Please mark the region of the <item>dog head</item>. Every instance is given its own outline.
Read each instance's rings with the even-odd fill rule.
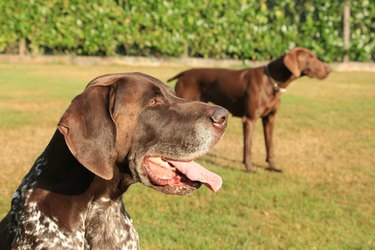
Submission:
[[[208,186],[211,190],[216,191],[221,187],[221,178],[192,160],[204,154],[219,141],[223,134],[227,124],[228,111],[218,106],[211,106],[201,102],[194,102],[176,97],[174,91],[157,79],[142,73],[129,73],[106,75],[96,78],[89,83],[84,92],[75,98],[60,120],[58,128],[64,136],[66,144],[73,155],[82,165],[101,178],[111,180],[115,173],[124,172],[129,173],[134,181],[139,181],[148,186],[163,192],[173,194],[187,194],[199,187],[202,183]]]
[[[295,79],[301,76],[306,75],[312,78],[324,79],[329,75],[330,71],[328,65],[317,58],[310,50],[304,48],[300,48],[296,47],[289,51],[283,58],[283,62],[284,64],[292,74]]]

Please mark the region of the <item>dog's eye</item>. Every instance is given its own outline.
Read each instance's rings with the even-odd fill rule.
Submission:
[[[162,104],[163,102],[163,100],[162,99],[157,97],[158,98],[154,98],[149,102],[149,106],[154,106],[158,104]]]

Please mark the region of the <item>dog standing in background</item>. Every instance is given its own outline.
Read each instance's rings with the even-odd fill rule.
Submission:
[[[244,144],[243,162],[244,162],[247,172],[252,172],[251,156],[252,139],[255,123],[258,118],[262,118],[266,149],[266,160],[269,165],[266,170],[272,171],[281,172],[281,169],[277,168],[275,163],[272,139],[275,115],[280,105],[281,94],[291,82],[303,76],[307,76],[313,78],[324,79],[329,75],[330,71],[328,65],[319,60],[310,50],[303,48],[294,48],[288,53],[264,66],[255,68],[247,68],[239,70],[212,68],[198,68],[189,70],[182,72],[167,81],[177,80],[175,88],[177,96],[188,99],[194,100],[209,101],[222,106],[229,110],[235,117],[242,117],[243,124]]]

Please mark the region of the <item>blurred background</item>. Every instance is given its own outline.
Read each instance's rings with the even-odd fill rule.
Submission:
[[[339,71],[335,70],[323,81],[303,77],[293,82],[282,97],[282,103],[277,115],[274,136],[276,160],[285,173],[277,174],[263,170],[267,168],[261,122],[256,125],[253,141],[253,165],[257,173],[247,174],[242,163],[242,124],[239,118],[231,117],[224,138],[208,154],[197,161],[223,177],[223,188],[215,194],[203,187],[187,197],[168,196],[139,184],[132,185],[124,197],[126,209],[133,219],[140,237],[141,249],[375,249],[375,65],[375,1],[365,0],[348,1],[306,0],[229,0],[174,1],[158,0],[102,0],[81,1],[77,0],[1,0],[0,8],[0,219],[9,211],[11,198],[23,178],[48,143],[56,129],[56,124],[74,96],[80,94],[90,80],[102,74],[141,71],[165,81],[183,70],[192,68],[194,60],[200,60],[200,65],[211,66],[226,62],[225,67],[238,68],[263,64],[267,61],[279,57],[295,46],[307,47],[332,66],[338,63],[346,66]],[[158,63],[166,59],[170,63]],[[86,58],[80,61],[74,58]]]
[[[328,62],[341,62],[346,53],[352,61],[370,61],[375,59],[375,31],[374,16],[375,12],[374,1],[366,0],[347,1],[303,0],[265,0],[249,1],[243,0],[185,1],[152,0],[148,1],[136,0],[99,0],[88,1],[66,0],[21,0],[19,1],[0,1],[0,53],[40,55],[51,54],[98,55],[102,56],[117,55],[126,55],[168,57],[179,57],[183,56],[196,57],[229,58],[259,60],[268,60],[296,46],[311,48],[319,57]],[[345,39],[350,43],[350,47],[345,44]],[[345,24],[350,29],[344,29]]]

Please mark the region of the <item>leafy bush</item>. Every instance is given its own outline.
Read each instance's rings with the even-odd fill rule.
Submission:
[[[151,0],[147,1],[139,0],[94,0],[90,1],[68,0],[18,0],[18,1],[0,1],[0,52],[15,52],[22,41],[26,41],[27,49],[33,54],[65,53],[83,55],[108,55],[123,54],[127,55],[180,56],[184,54],[195,57],[231,58],[261,60],[266,60],[279,56],[296,45],[310,48],[327,61],[341,61],[344,54],[342,28],[342,19],[343,5],[342,1],[311,0],[261,0],[257,1],[241,0],[189,1]],[[352,60],[366,61],[375,60],[374,27],[371,17],[375,15],[375,2],[368,0],[352,1],[351,36],[351,48],[349,52]]]

